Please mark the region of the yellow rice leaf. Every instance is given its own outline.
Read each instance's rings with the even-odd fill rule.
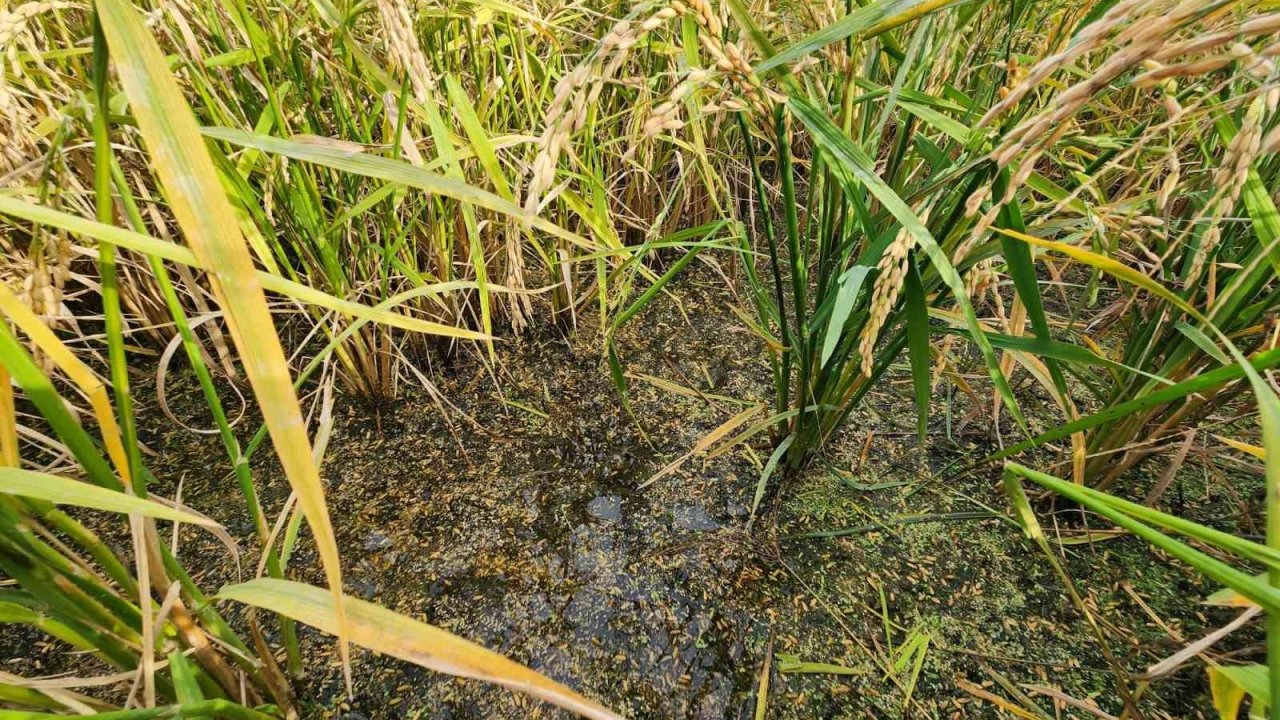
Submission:
[[[1246,443],[1227,437],[1215,434],[1214,437],[1230,447],[1260,459],[1265,459],[1265,448],[1259,446]]]
[[[16,414],[13,389],[10,373],[0,362],[0,465],[15,467],[20,464],[19,446]]]
[[[1079,262],[1107,273],[1119,279],[1144,289],[1179,308],[1196,319],[1203,321],[1204,317],[1197,309],[1153,279],[1133,268],[1117,260],[1077,246],[1037,237],[1005,228],[993,228],[994,231],[1033,245],[1057,252]]]
[[[285,356],[260,281],[234,211],[223,190],[203,137],[161,50],[144,25],[136,10],[124,0],[98,0],[96,5],[114,64],[149,153],[149,158],[186,240],[210,278],[284,471],[311,528],[333,597],[336,635],[349,689],[350,669],[339,554],[319,474]]]
[[[147,255],[158,257],[179,264],[205,269],[194,253],[185,247],[140,233],[91,220],[15,198],[0,197],[0,213],[39,224],[58,228]],[[470,340],[485,340],[490,338],[483,333],[416,318],[340,298],[269,272],[255,271],[263,288],[305,303],[335,311],[345,315],[411,331]],[[504,287],[490,284],[490,290],[505,291]],[[441,283],[442,290],[448,285]]]
[[[698,440],[694,447],[694,453],[703,452],[737,428],[754,417],[765,406],[755,405],[739,413]]]
[[[1233,588],[1225,587],[1207,596],[1203,602],[1203,604],[1222,607],[1239,607],[1243,608],[1258,607],[1258,604],[1243,596]],[[1267,581],[1267,573],[1264,572],[1255,576],[1261,581]]]
[[[33,311],[4,284],[0,282],[0,310],[13,321],[50,360],[76,385],[89,401],[100,427],[103,443],[112,462],[126,487],[132,487],[129,464],[109,394],[102,380],[68,348]]]
[[[497,684],[531,695],[594,720],[621,720],[620,716],[560,684],[501,655],[439,628],[356,598],[344,597],[347,609],[349,640],[362,647],[437,671]],[[252,581],[223,588],[217,596],[283,614],[325,632],[333,633],[337,627],[332,596],[315,587],[292,581],[258,577]]]

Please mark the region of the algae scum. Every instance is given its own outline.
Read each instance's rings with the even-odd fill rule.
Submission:
[[[639,486],[743,407],[723,398],[767,397],[767,378],[743,334],[725,322],[694,334],[675,311],[649,317],[622,341],[642,436],[620,405],[592,333],[532,340],[504,354],[499,395],[487,370],[463,362],[440,390],[476,423],[444,417],[423,392],[375,409],[339,400],[324,469],[350,593],[429,622],[509,656],[634,718],[754,718],[759,671],[773,648],[769,718],[996,717],[997,709],[962,689],[967,682],[1003,694],[993,680],[1055,688],[1117,712],[1113,680],[1059,580],[1010,522],[990,516],[1007,510],[992,473],[949,478],[957,460],[986,452],[940,430],[926,449],[916,446],[908,390],[886,385],[817,463],[766,500],[750,530],[747,515],[760,470],[744,452],[690,462],[642,490]],[[346,701],[331,639],[303,630],[308,672],[297,691],[313,718],[531,718],[569,715],[501,688],[452,678],[356,650],[356,697]],[[1224,616],[1197,613],[1193,601],[1212,591],[1188,572],[1156,561],[1141,543],[1127,539],[1068,553],[1068,568],[1117,634],[1116,648],[1128,668],[1140,668],[1177,648],[1153,617],[1192,639]],[[1209,715],[1202,670],[1189,667],[1152,690],[1148,706],[1174,717]],[[160,467],[191,468],[218,456],[215,441],[167,426],[143,438],[160,453]],[[233,483],[215,472],[204,478],[186,473],[183,500],[202,510],[241,513]],[[209,588],[230,579],[222,553],[207,537],[186,529],[180,554],[208,570],[197,580]],[[288,489],[275,466],[257,468],[266,506],[280,508]],[[305,538],[290,565],[303,581],[324,582]],[[716,303],[715,291],[688,284],[680,292],[687,310]],[[218,517],[251,548],[248,518]],[[804,662],[839,664],[848,674],[794,672]],[[198,390],[178,377],[169,400],[177,408]],[[640,379],[647,374],[697,391],[683,396]],[[854,533],[828,538],[797,537],[803,533],[853,527]],[[938,517],[926,522],[899,522],[919,513]],[[676,348],[657,338],[692,337]],[[1052,713],[1053,701],[1041,694],[1036,700]]]

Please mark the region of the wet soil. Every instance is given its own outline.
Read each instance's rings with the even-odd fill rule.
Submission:
[[[1052,687],[1118,714],[1115,684],[1087,627],[1050,567],[1010,520],[993,470],[957,475],[957,469],[992,450],[996,437],[988,409],[961,428],[966,402],[939,389],[927,444],[917,443],[908,375],[903,370],[876,392],[811,468],[788,479],[752,520],[749,511],[768,440],[713,459],[694,458],[645,488],[640,486],[749,403],[770,397],[768,371],[757,343],[730,312],[722,280],[697,271],[631,325],[618,345],[629,372],[634,422],[615,393],[595,329],[563,334],[551,330],[503,345],[497,379],[479,363],[466,361],[438,374],[440,392],[458,407],[444,412],[422,390],[406,389],[401,401],[375,406],[340,397],[323,469],[343,554],[348,591],[495,649],[634,718],[753,718],[760,671],[773,648],[768,718],[999,717],[1000,711],[964,687],[1010,698],[1001,681],[1017,684],[1052,717],[1086,716],[1024,686]],[[1195,603],[1215,589],[1130,537],[1065,549],[1068,570],[1101,619],[1119,662],[1136,672],[1178,649],[1169,632],[1187,642],[1233,616]],[[356,697],[346,700],[331,639],[303,630],[306,675],[297,688],[311,718],[560,718],[568,714],[501,688],[449,677],[363,651],[355,653]],[[181,478],[183,501],[219,520],[242,540],[245,568],[255,567],[251,526],[217,439],[176,428],[139,392],[159,494],[172,494]],[[1148,717],[1213,717],[1201,667],[1192,665],[1155,685],[1142,699]],[[1233,531],[1254,488],[1221,493],[1198,470],[1176,484],[1181,510]],[[235,579],[225,555],[207,536],[184,529],[181,554],[207,589]],[[170,403],[188,425],[206,424],[194,382],[176,376],[169,381]],[[272,460],[254,464],[264,504],[275,513],[288,489]],[[305,539],[291,562],[291,576],[322,584],[313,550]],[[786,672],[792,660],[838,664],[851,674]],[[684,388],[680,393],[641,378],[644,374]],[[1244,648],[1257,640],[1245,633],[1227,644]],[[803,535],[843,529],[835,538]]]

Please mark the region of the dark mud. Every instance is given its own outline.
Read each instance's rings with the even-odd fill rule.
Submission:
[[[376,408],[340,398],[324,467],[332,513],[343,550],[348,591],[498,650],[634,718],[750,718],[755,710],[755,688],[771,641],[774,655],[768,718],[998,717],[996,707],[963,689],[967,683],[1008,699],[998,680],[1056,688],[1118,714],[1115,684],[1088,630],[1047,563],[1009,521],[986,514],[1007,512],[993,471],[957,476],[954,470],[992,450],[989,414],[960,428],[965,402],[938,398],[928,449],[917,445],[908,384],[885,383],[813,468],[787,481],[748,529],[749,509],[766,442],[704,462],[697,457],[643,490],[637,487],[744,406],[733,401],[769,398],[768,372],[755,341],[735,322],[720,280],[699,272],[632,326],[619,344],[628,369],[690,389],[686,397],[635,377],[630,387],[638,429],[614,392],[595,331],[529,338],[503,346],[499,383],[478,364],[464,362],[444,374],[439,390],[476,422],[441,411],[423,391],[406,391],[404,400]],[[1212,589],[1184,568],[1165,564],[1135,539],[1067,550],[1068,567],[1110,634],[1114,653],[1133,672],[1176,650],[1165,626],[1187,641],[1231,617],[1195,604]],[[346,700],[331,640],[304,629],[305,679],[297,686],[310,718],[556,718],[568,715],[507,690],[452,678],[359,650],[355,656],[356,697]],[[182,479],[184,501],[223,522],[252,549],[252,529],[217,441],[156,422],[143,439],[160,454],[151,463],[166,494]],[[1157,684],[1142,700],[1149,717],[1211,717],[1202,668],[1192,666]],[[234,579],[222,550],[188,529],[180,552],[209,590]],[[272,462],[258,462],[255,472],[267,509],[278,512],[288,489]],[[194,383],[171,378],[171,402],[192,426],[204,423]],[[1216,491],[1190,505],[1230,529],[1241,508]],[[305,540],[290,565],[295,578],[322,583],[314,552]],[[849,675],[778,672],[789,658],[850,667]],[[1050,716],[1082,716],[1024,688]],[[832,539],[796,536],[843,528],[856,531]],[[1206,495],[1205,480],[1192,472],[1193,494]],[[916,513],[936,516],[928,522],[899,522]]]

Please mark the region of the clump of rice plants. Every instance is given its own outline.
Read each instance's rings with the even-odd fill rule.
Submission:
[[[776,390],[770,419],[761,425],[772,429],[777,445],[760,485],[776,467],[798,469],[819,450],[906,348],[911,368],[920,436],[927,430],[932,380],[931,336],[938,333],[931,315],[946,319],[952,330],[972,338],[990,372],[995,389],[1019,424],[1022,418],[991,337],[974,310],[974,299],[993,283],[993,250],[973,214],[982,190],[1004,179],[998,167],[985,156],[991,139],[982,128],[969,125],[984,113],[1007,74],[1004,64],[990,63],[988,73],[964,79],[987,90],[977,96],[936,91],[964,70],[967,49],[955,41],[976,17],[966,11],[918,22],[906,48],[893,45],[894,69],[880,64],[887,31],[918,16],[914,13],[886,14],[881,7],[852,13],[835,25],[779,51],[745,9],[736,6],[734,17],[763,60],[752,68],[743,45],[721,42],[714,12],[703,7],[694,13],[707,52],[718,59],[714,74],[692,74],[683,82],[714,86],[740,110],[740,129],[759,218],[752,218],[753,241],[743,243],[741,259],[758,330],[768,350]],[[1028,257],[1017,246],[1012,260],[1020,269],[1019,302],[1032,309],[1039,331],[1047,331]],[[789,74],[788,64],[820,59],[846,71],[809,80]],[[1002,214],[1002,223],[1019,225],[1024,221],[1015,208]],[[1018,22],[1029,7],[1015,3],[1009,21]],[[855,37],[866,65],[848,56]]]
[[[1088,336],[1110,313],[1094,319],[1078,347],[1069,346],[1083,308],[1073,310],[1066,332],[1051,330],[1028,233],[1042,227],[1073,245],[1086,239],[1095,246],[1116,220],[1154,234],[1153,248],[1139,238],[1137,252],[1108,238],[1107,247],[1138,262],[1143,253],[1178,275],[1190,299],[1212,308],[1216,325],[1266,343],[1257,321],[1275,306],[1266,294],[1269,221],[1275,209],[1253,164],[1275,111],[1274,63],[1247,43],[1220,54],[1229,36],[1257,37],[1271,27],[1192,3],[1158,24],[1142,26],[1156,9],[1118,6],[1091,18],[1055,13],[1052,40],[1067,49],[1024,71],[1012,44],[958,42],[964,30],[991,31],[969,12],[924,14],[906,48],[879,49],[880,36],[918,13],[896,16],[871,7],[780,50],[741,6],[733,14],[761,58],[753,68],[738,45],[706,41],[721,73],[713,80],[692,72],[684,83],[720,84],[716,92],[737,96],[759,217],[742,262],[774,376],[774,464],[797,468],[827,441],[867,391],[907,349],[921,437],[926,433],[931,390],[956,334],[970,337],[987,367],[996,396],[1025,435],[1026,426],[1007,377],[1020,359],[1071,421],[1079,415],[1062,363],[1109,409],[1222,362],[1199,332],[1177,316],[1124,298],[1115,307],[1135,313],[1124,355],[1112,361]],[[1175,408],[1154,400],[1133,416],[1080,421],[1074,428],[1075,456],[1104,487],[1158,449],[1171,430],[1220,406],[1240,391],[1238,382],[1216,402],[1209,396]],[[1104,149],[1077,170],[1068,133],[1091,99],[1119,77],[1130,90],[1164,98],[1165,121],[1143,120],[1124,139],[1087,138]],[[1093,51],[1102,56],[1096,74],[1060,91],[1043,88],[1044,78]],[[1205,189],[1173,203],[1174,188],[1190,186],[1177,158],[1194,146],[1218,168],[1193,176]],[[786,70],[817,56],[848,71],[816,80]],[[1101,209],[1078,198],[1108,183],[1115,197]],[[1038,15],[1033,7],[1013,4],[1006,18],[1010,28]],[[1165,161],[1153,171],[1133,170],[1122,163],[1159,154]],[[948,340],[936,366],[930,337],[945,329]],[[1240,201],[1255,224],[1224,221]],[[853,37],[868,60],[863,68],[846,58]],[[989,47],[991,61],[972,71],[974,47]],[[1058,429],[1052,437],[1028,440],[1006,454],[1074,433]],[[994,325],[980,319],[973,307],[985,303],[996,312]],[[1090,366],[1110,369],[1102,382],[1081,373]],[[703,21],[703,37],[716,38],[720,26]],[[1138,238],[1142,231],[1122,228],[1118,238]],[[1207,40],[1181,39],[1211,29]],[[1035,339],[1020,340],[1029,321]],[[683,83],[672,97],[689,94]]]
[[[421,380],[407,365],[452,358],[476,341],[491,361],[494,330],[521,331],[539,315],[571,327],[583,311],[599,306],[606,315],[625,308],[619,293],[658,276],[644,267],[651,242],[676,229],[686,216],[705,224],[727,207],[715,168],[690,162],[684,149],[654,142],[602,143],[595,130],[624,122],[628,108],[653,101],[650,87],[615,89],[599,97],[575,128],[587,141],[572,154],[572,170],[531,173],[540,147],[530,138],[566,75],[609,26],[596,14],[571,5],[545,15],[505,3],[461,3],[416,15],[401,1],[365,5],[281,2],[158,8],[150,17],[201,123],[242,231],[262,269],[345,299],[396,308],[399,313],[473,332],[436,340],[392,326],[367,323],[349,334],[347,320],[316,307],[300,308],[315,331],[344,340],[335,357],[342,386],[370,398],[393,399],[404,379]],[[80,108],[90,70],[82,53],[43,59],[17,55],[1,89],[12,144],[0,172],[8,186],[27,187],[50,204],[92,215],[91,203],[85,203],[87,128]],[[8,254],[42,314],[57,316],[70,261],[65,236],[36,229],[34,242]],[[141,339],[164,346],[168,307],[145,259],[125,250],[120,262],[122,299]],[[85,32],[88,13],[68,3],[25,3],[6,18],[7,48]],[[136,167],[138,135],[119,133],[121,171],[140,201],[141,220],[152,234],[166,237],[168,215],[144,168]],[[211,303],[208,286],[179,268],[172,280],[191,315],[205,314]],[[671,54],[638,47],[624,54],[617,70],[632,72],[640,65],[656,73]],[[416,169],[484,192],[481,205],[414,178]],[[538,215],[568,230],[556,237],[513,215],[533,195]],[[230,372],[223,327],[214,321],[199,329],[226,372]]]

